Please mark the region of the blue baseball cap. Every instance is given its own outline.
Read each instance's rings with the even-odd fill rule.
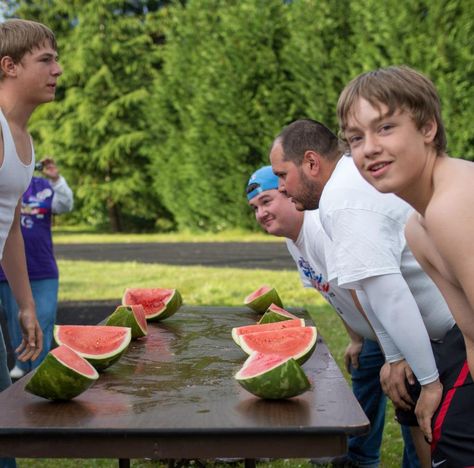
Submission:
[[[254,172],[251,176],[248,182],[246,192],[248,201],[249,201],[261,193],[268,190],[278,189],[279,181],[278,177],[273,173],[272,167],[269,165],[261,168]]]

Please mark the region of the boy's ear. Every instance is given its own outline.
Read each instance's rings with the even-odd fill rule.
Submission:
[[[433,118],[426,122],[421,129],[421,131],[424,137],[427,144],[431,143],[434,139],[437,133],[438,128],[436,120]]]
[[[3,75],[6,76],[12,76],[16,75],[16,65],[13,60],[10,56],[5,56],[1,58],[0,63],[0,69]]]

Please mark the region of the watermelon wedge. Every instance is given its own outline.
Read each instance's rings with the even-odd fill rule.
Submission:
[[[67,346],[59,346],[48,353],[43,362],[39,365],[26,385],[25,390],[35,395],[51,400],[69,400],[77,396],[86,390],[98,379],[99,375],[96,369],[87,361]]]
[[[235,375],[235,379],[249,392],[259,397],[266,399],[281,399],[293,397],[301,394],[309,389],[311,385],[301,366],[292,357],[271,354],[253,353],[248,358],[239,372]]]
[[[283,321],[297,319],[295,318],[299,318],[293,314],[292,314],[276,304],[272,303],[265,312],[261,319],[260,319],[258,323],[261,324],[271,323]]]
[[[275,330],[251,333],[239,336],[239,340],[242,350],[249,355],[258,352],[265,354],[274,354],[285,357],[290,357],[296,360],[299,364],[303,364],[312,354],[316,346],[317,334],[317,327],[309,326],[307,327],[298,327],[286,328]]]
[[[182,306],[182,297],[180,293],[177,289],[154,288],[127,288],[124,293],[122,299],[122,305],[130,306],[139,304],[143,306],[145,312],[146,320],[151,321],[159,321],[169,317],[175,313]]]
[[[276,330],[284,328],[300,327],[304,327],[305,325],[304,319],[295,318],[296,319],[273,323],[250,325],[232,328],[232,337],[236,344],[240,345],[240,336],[245,334],[265,331]]]
[[[244,304],[253,310],[258,313],[262,313],[273,303],[278,305],[282,307],[282,303],[280,298],[275,288],[271,287],[267,285],[263,285],[249,295],[244,299]]]
[[[117,326],[85,325],[55,325],[53,334],[55,340],[58,345],[66,345],[88,361],[98,370],[100,371],[105,369],[117,361],[127,349],[131,340],[131,329],[128,327]]]
[[[115,326],[123,326],[131,328],[132,340],[142,337],[147,335],[147,323],[143,306],[138,304],[139,305],[125,306],[118,306],[114,312],[106,319],[106,325]]]

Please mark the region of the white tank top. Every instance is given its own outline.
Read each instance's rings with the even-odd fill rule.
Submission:
[[[32,144],[32,160],[30,164],[26,165],[19,159],[11,132],[7,121],[0,108],[0,121],[3,138],[3,162],[0,168],[0,260],[3,255],[4,245],[12,224],[16,207],[20,198],[29,186],[33,173],[35,161],[34,149]]]

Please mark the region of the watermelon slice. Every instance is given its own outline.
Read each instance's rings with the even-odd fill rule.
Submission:
[[[249,333],[239,337],[241,349],[249,355],[255,352],[267,354],[276,354],[281,356],[294,358],[299,364],[303,364],[312,354],[316,346],[317,334],[317,328],[312,326],[310,327],[294,327],[268,331]]]
[[[143,306],[141,305],[134,305],[130,306],[118,306],[114,312],[107,318],[106,325],[115,326],[123,326],[131,328],[132,340],[142,337],[147,335],[147,323]]]
[[[253,353],[248,358],[239,372],[235,375],[235,379],[249,392],[259,397],[267,399],[281,399],[293,397],[301,394],[309,389],[311,385],[301,366],[292,357],[271,354]]]
[[[292,320],[298,318],[298,317],[292,314],[281,307],[273,303],[268,308],[258,323],[263,324],[283,321]]]
[[[266,331],[275,330],[284,328],[299,327],[304,327],[305,325],[304,319],[296,319],[279,322],[263,324],[250,325],[232,328],[232,337],[236,344],[240,345],[240,336],[250,333]]]
[[[99,375],[95,368],[87,361],[67,346],[59,346],[48,353],[43,362],[39,365],[26,385],[25,390],[35,395],[52,400],[69,400],[77,396],[86,390],[98,379]]]
[[[66,345],[88,361],[98,370],[100,371],[105,369],[117,361],[127,349],[131,340],[131,329],[128,327],[117,326],[83,325],[54,325],[54,336],[55,340],[58,345]]]
[[[282,303],[280,298],[275,288],[265,285],[263,285],[249,295],[244,299],[244,304],[256,312],[261,313],[265,312],[268,307],[273,303],[278,305],[282,308]]]
[[[182,298],[180,292],[176,289],[154,288],[127,288],[124,293],[122,300],[122,305],[127,305],[127,306],[139,304],[143,306],[145,312],[146,320],[151,321],[158,321],[169,317],[175,313],[182,305]]]

